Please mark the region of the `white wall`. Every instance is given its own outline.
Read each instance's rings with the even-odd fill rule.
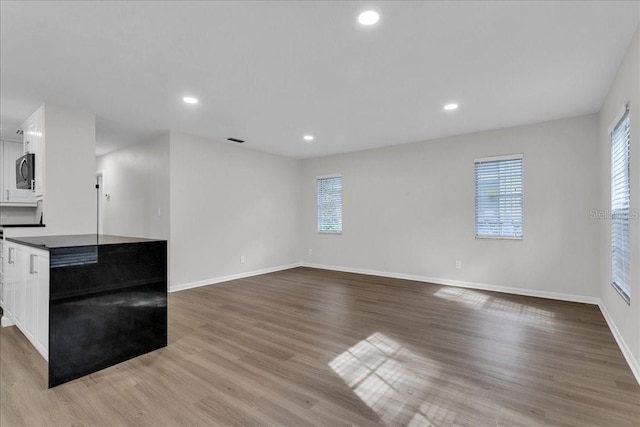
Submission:
[[[304,161],[302,174],[304,259],[307,263],[418,276],[446,282],[456,281],[510,288],[514,291],[545,293],[552,296],[594,301],[597,296],[597,227],[588,214],[597,201],[596,178],[597,114],[575,118],[352,153]],[[520,241],[474,239],[474,157],[521,153],[524,157],[524,239]],[[317,234],[315,176],[333,173],[343,174],[343,233],[339,235]],[[462,260],[462,269],[455,269],[455,260]]]
[[[288,265],[299,261],[299,249],[300,161],[245,149],[239,146],[178,134],[170,133],[170,158],[171,228],[170,232],[171,288],[175,289],[191,284],[212,282],[222,277]],[[245,264],[240,263],[240,255],[245,255]]]
[[[43,206],[45,228],[5,228],[4,237],[96,233],[95,146],[95,115],[85,112],[48,104],[44,108],[45,124],[45,190]]]
[[[170,204],[169,181],[170,176],[169,151],[169,132],[152,140],[115,151],[97,158],[97,171],[103,172],[103,193],[109,194],[110,198],[103,197],[103,234],[130,236],[147,238],[168,239],[170,223]]]
[[[599,168],[600,172],[599,181],[600,197],[598,208],[603,211],[610,209],[611,155],[611,146],[609,129],[626,102],[630,101],[630,127],[631,179],[630,183],[631,193],[631,210],[636,213],[640,212],[640,61],[640,49],[639,32],[636,31],[600,112],[599,135]],[[631,243],[630,288],[631,305],[627,305],[611,286],[611,248],[610,221],[606,219],[599,220],[599,263],[600,267],[599,292],[611,326],[629,362],[635,370],[636,377],[640,380],[640,219],[631,217]]]

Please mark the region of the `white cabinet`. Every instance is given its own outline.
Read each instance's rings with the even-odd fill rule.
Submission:
[[[2,193],[0,196],[0,203],[4,206],[36,206],[36,192],[32,190],[16,188],[16,160],[23,155],[23,143],[8,141],[0,141],[0,163],[2,166]]]
[[[35,302],[36,319],[34,335],[35,339],[35,346],[44,358],[48,361],[49,331],[50,277],[49,253],[45,251],[40,251],[41,253],[37,255],[37,271],[31,273],[36,285],[37,291],[35,295]]]
[[[35,169],[34,173],[35,183],[35,197],[39,198],[43,197],[44,191],[44,174],[45,166],[44,161],[45,155],[45,151],[44,106],[42,106],[28,118],[22,126],[23,132],[23,149],[24,153],[31,153],[35,154]]]
[[[4,309],[5,305],[4,300],[4,288],[5,290],[4,283],[4,257],[3,244],[4,242],[2,238],[0,238],[0,306]]]
[[[0,206],[10,206],[37,207],[37,201],[42,199],[44,194],[45,157],[44,105],[31,115],[22,126],[23,132],[23,142],[0,141],[0,187],[2,191],[0,195]],[[35,154],[34,189],[16,189],[16,160],[26,153],[31,153]]]
[[[4,317],[9,321],[9,325],[15,324],[18,305],[16,298],[16,293],[17,283],[20,279],[19,274],[20,269],[18,267],[18,251],[17,246],[5,241],[4,248],[4,268],[5,290],[5,298]],[[6,326],[6,321],[2,323]]]
[[[9,242],[5,242],[6,250],[5,260],[6,258],[5,275],[6,297],[6,308],[4,315],[10,319],[12,323],[18,325],[22,330],[22,325],[25,310],[24,303],[24,294],[20,289],[26,279],[25,262],[25,258],[26,254],[22,246],[13,244]]]
[[[37,133],[35,119],[36,114],[35,113],[27,119],[22,126],[23,134],[23,151],[26,153],[35,153],[36,148],[37,144]]]
[[[8,322],[3,322],[3,326],[14,324],[19,328],[44,358],[48,361],[48,341],[49,327],[48,323],[49,309],[49,252],[14,243],[5,241],[4,258],[4,316],[8,317]]]
[[[26,264],[24,293],[25,297],[24,301],[25,309],[24,317],[22,323],[24,333],[39,351],[46,359],[46,350],[48,346],[48,331],[49,283],[49,270],[48,253],[44,251],[34,250],[27,248],[25,258]]]

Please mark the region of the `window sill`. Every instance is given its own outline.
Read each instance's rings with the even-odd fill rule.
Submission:
[[[475,238],[481,240],[511,240],[522,241],[524,237],[516,237],[496,236],[480,236],[476,235]]]

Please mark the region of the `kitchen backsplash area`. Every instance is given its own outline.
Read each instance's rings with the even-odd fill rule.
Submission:
[[[40,214],[41,208],[27,207],[8,207],[2,206],[0,209],[0,225],[21,224],[38,224],[40,220]],[[38,203],[39,207],[42,203]]]

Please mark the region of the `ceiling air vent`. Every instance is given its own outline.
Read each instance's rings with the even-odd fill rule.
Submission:
[[[235,138],[227,138],[228,141],[230,141],[238,143],[243,143],[246,141]]]

